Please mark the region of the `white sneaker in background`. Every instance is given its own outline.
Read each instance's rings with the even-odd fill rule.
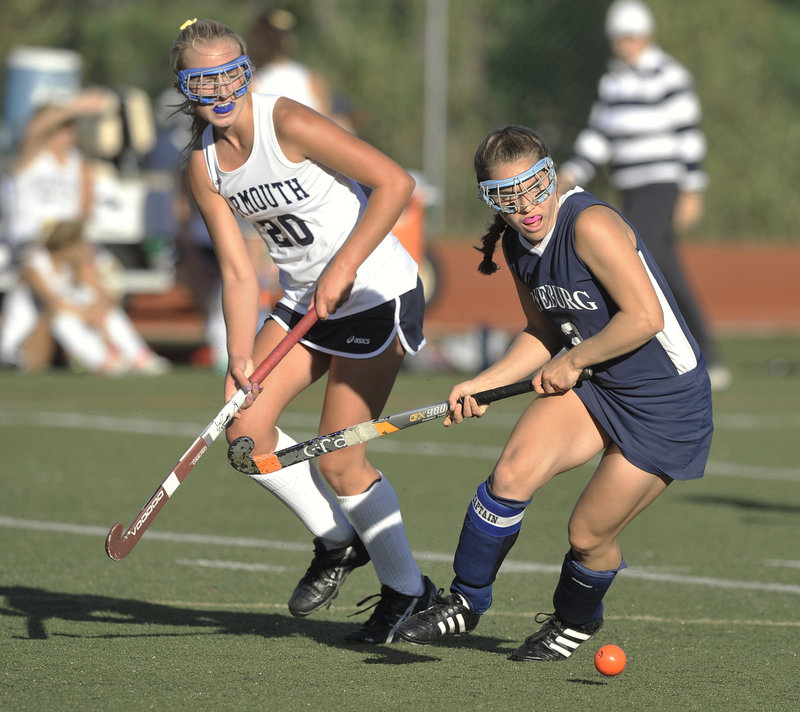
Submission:
[[[170,371],[172,366],[171,362],[167,359],[158,355],[153,352],[149,352],[145,357],[131,365],[131,372],[135,374],[147,376],[159,376],[164,375]]]
[[[708,368],[708,370],[712,391],[719,391],[727,389],[731,385],[732,379],[732,373],[725,365],[716,365]]]

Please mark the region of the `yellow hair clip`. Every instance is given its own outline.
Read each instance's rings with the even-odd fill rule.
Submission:
[[[186,20],[180,27],[181,31],[185,29],[191,25],[197,22],[197,18],[193,18],[195,19]]]

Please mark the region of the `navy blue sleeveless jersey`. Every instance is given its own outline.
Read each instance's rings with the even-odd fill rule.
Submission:
[[[691,479],[703,476],[713,431],[710,385],[704,359],[694,338],[689,331],[663,276],[637,234],[637,249],[661,304],[664,315],[664,329],[648,342],[631,352],[604,363],[592,365],[593,377],[576,385],[575,392],[630,461],[643,470],[677,479]],[[578,215],[589,206],[600,205],[615,209],[582,189],[575,189],[563,197],[552,233],[536,248],[512,229],[506,229],[502,240],[503,252],[510,269],[528,288],[535,304],[562,337],[564,346],[571,349],[570,336],[562,332],[562,325],[570,323],[585,340],[602,330],[619,308],[576,253],[574,241],[574,226]]]

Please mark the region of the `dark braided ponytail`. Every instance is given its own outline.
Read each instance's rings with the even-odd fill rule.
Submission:
[[[498,271],[499,267],[492,259],[496,246],[497,241],[501,238],[508,226],[499,213],[494,218],[493,222],[489,224],[486,234],[481,237],[482,247],[473,247],[478,251],[483,253],[483,258],[477,270],[482,274],[490,275]]]

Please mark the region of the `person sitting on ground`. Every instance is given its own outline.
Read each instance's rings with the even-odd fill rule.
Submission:
[[[120,375],[126,373],[161,375],[169,370],[170,362],[154,353],[147,345],[113,295],[104,285],[102,277],[104,256],[85,240],[81,223],[70,221],[57,222],[46,232],[41,242],[32,244],[21,254],[18,270],[18,283],[5,297],[0,335],[0,361],[28,373],[45,370],[52,362],[56,344],[60,345],[71,368],[103,375]]]

